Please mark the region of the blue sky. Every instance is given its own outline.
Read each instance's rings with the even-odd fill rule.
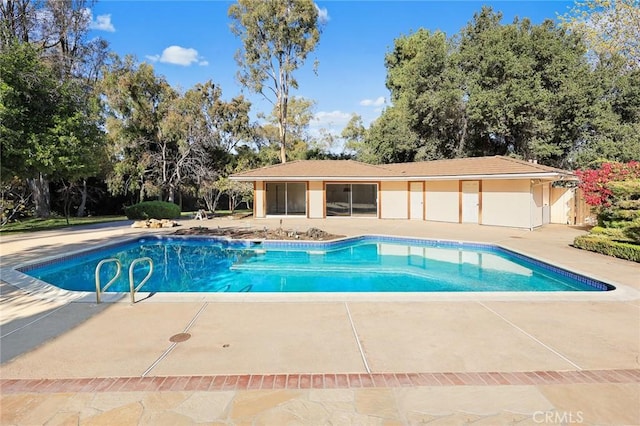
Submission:
[[[306,63],[296,74],[300,88],[294,95],[316,100],[315,118],[312,122],[312,132],[324,128],[339,134],[353,112],[361,115],[366,126],[376,118],[389,101],[389,93],[385,86],[386,70],[384,66],[384,56],[392,47],[395,39],[418,29],[441,30],[449,36],[456,34],[485,3],[504,14],[503,23],[510,23],[515,16],[529,18],[535,23],[540,23],[546,18],[555,19],[572,7],[573,1],[503,1],[499,2],[457,1],[316,1],[319,10],[328,17],[319,44]],[[242,89],[236,80],[237,65],[233,56],[242,43],[230,32],[227,12],[232,1],[131,1],[101,0],[92,8],[93,22],[92,36],[99,36],[109,41],[111,49],[120,55],[133,54],[140,62],[145,61],[153,64],[157,74],[165,76],[174,87],[184,91],[196,84],[210,79],[222,88],[224,98],[229,99],[241,93]],[[245,89],[244,94],[251,100],[254,117],[257,112],[270,113],[270,104]],[[315,59],[319,60],[318,75],[314,75],[312,66]]]

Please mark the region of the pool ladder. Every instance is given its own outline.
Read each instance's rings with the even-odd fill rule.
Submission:
[[[122,265],[119,259],[113,258],[108,258],[100,261],[96,267],[95,271],[96,293],[96,300],[99,305],[100,302],[101,293],[105,292],[119,277],[121,275]],[[150,278],[154,270],[153,260],[148,257],[141,257],[141,258],[134,259],[129,267],[129,285],[131,298],[131,302],[135,304],[135,294]],[[100,270],[103,265],[109,263],[115,263],[117,268],[115,276],[103,287],[101,285],[100,274]],[[142,262],[148,262],[149,266],[149,270],[147,274],[139,284],[135,287],[133,274],[135,266]]]

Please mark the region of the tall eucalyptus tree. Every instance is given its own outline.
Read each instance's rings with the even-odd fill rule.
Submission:
[[[229,8],[229,15],[232,19],[232,32],[241,38],[243,45],[235,57],[240,67],[238,75],[240,82],[252,91],[261,95],[273,105],[277,118],[281,162],[286,162],[287,156],[289,125],[289,107],[290,89],[298,89],[298,83],[293,73],[303,65],[309,53],[314,50],[320,38],[321,28],[317,7],[312,0],[240,0]]]

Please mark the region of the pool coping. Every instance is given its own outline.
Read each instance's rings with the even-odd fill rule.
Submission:
[[[418,242],[430,242],[452,246],[464,244],[479,248],[497,248],[517,256],[521,256],[547,267],[615,287],[608,291],[533,291],[511,292],[329,292],[269,293],[212,293],[140,292],[136,293],[136,301],[155,302],[261,302],[373,302],[488,301],[628,301],[640,299],[640,291],[618,282],[613,282],[573,268],[567,268],[558,263],[511,248],[498,243],[412,237],[378,234],[362,234],[326,241],[297,240],[233,239],[225,236],[173,235],[129,236],[117,238],[107,246],[112,247],[147,238],[164,239],[207,239],[240,243],[245,246],[268,243],[267,246],[281,247],[307,245],[311,247],[331,245],[369,238],[377,238],[389,241]],[[102,249],[93,247],[75,250],[63,255],[52,255],[39,260],[21,263],[13,266],[0,268],[0,276],[3,281],[43,300],[49,300],[86,303],[96,303],[96,293],[90,292],[65,290],[23,273],[22,270],[33,268],[46,263]],[[131,303],[129,292],[121,293],[101,293],[101,303]]]

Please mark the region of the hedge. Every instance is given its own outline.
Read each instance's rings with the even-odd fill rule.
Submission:
[[[640,220],[636,220],[636,221],[630,223],[623,231],[624,235],[633,242],[637,244],[640,244]]]
[[[146,201],[131,206],[125,207],[125,214],[128,219],[136,220],[157,219],[172,219],[179,218],[181,213],[180,207],[176,204],[168,202],[158,201]]]
[[[640,245],[615,241],[610,240],[606,238],[590,235],[580,236],[575,238],[573,245],[578,248],[587,250],[615,257],[640,263]]]
[[[640,210],[640,200],[621,200],[616,203],[616,204],[619,208],[623,209],[634,210]]]
[[[603,235],[609,237],[613,239],[623,239],[625,238],[624,234],[623,229],[619,228],[607,228],[599,226],[594,226],[596,227],[591,228],[589,232],[593,235]]]

